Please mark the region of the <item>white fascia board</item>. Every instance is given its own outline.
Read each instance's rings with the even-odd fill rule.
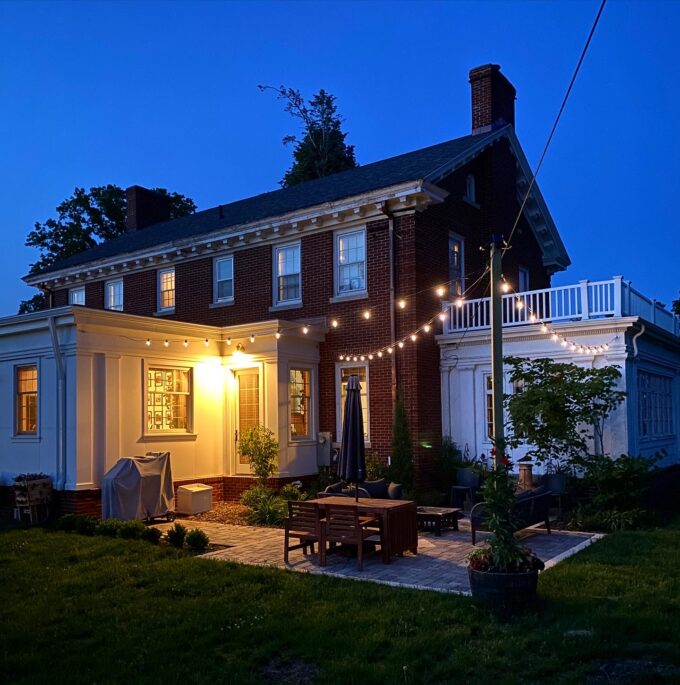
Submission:
[[[0,336],[19,334],[47,329],[49,325],[49,319],[54,319],[57,327],[73,326],[76,322],[72,305],[62,307],[34,312],[9,316],[0,318]]]
[[[347,214],[346,220],[351,220],[353,211],[368,207],[369,211],[360,215],[363,221],[384,216],[384,204],[389,201],[425,195],[429,201],[438,202],[445,192],[432,184],[424,184],[422,179],[383,188],[377,190],[281,215],[269,217],[258,222],[233,226],[210,233],[166,243],[132,253],[127,253],[101,260],[84,263],[49,273],[23,276],[23,280],[29,285],[35,286],[68,278],[73,280],[63,286],[81,283],[85,280],[81,275],[96,272],[95,279],[99,280],[118,272],[118,267],[127,264],[129,271],[167,264],[172,264],[180,251],[232,239],[239,239],[264,230],[272,230],[270,238],[278,236],[280,227],[317,221],[320,217]],[[314,230],[324,230],[323,221],[316,227],[312,222],[307,228]],[[136,264],[137,261],[147,261],[147,264]],[[341,220],[334,228],[343,225]],[[154,261],[160,257],[161,262]]]

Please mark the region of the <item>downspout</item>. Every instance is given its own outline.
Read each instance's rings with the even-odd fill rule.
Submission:
[[[395,261],[394,228],[394,219],[392,214],[385,209],[388,219],[389,260],[389,295],[390,317],[390,345],[394,344],[396,337],[395,304]],[[391,387],[392,409],[394,409],[397,397],[397,381],[396,352],[389,356],[391,357]]]
[[[632,340],[633,352],[634,350],[633,358],[636,358],[638,356],[637,339],[645,332],[646,328],[645,324],[641,322],[641,327],[640,331],[633,336]]]
[[[49,316],[48,323],[56,364],[57,374],[56,428],[57,436],[57,489],[63,492],[66,482],[66,447],[65,443],[66,429],[66,382],[64,360],[61,351],[58,339],[54,316]]]

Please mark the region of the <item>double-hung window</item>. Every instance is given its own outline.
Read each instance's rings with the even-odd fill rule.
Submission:
[[[674,434],[672,381],[671,377],[639,370],[638,375],[638,402],[639,428],[640,438],[649,439],[667,437]]]
[[[147,394],[146,398],[147,412],[147,431],[151,433],[160,432],[186,432],[190,430],[191,399],[192,385],[191,370],[184,368],[160,368],[148,367],[147,372]]]
[[[15,376],[16,407],[15,414],[15,431],[17,435],[37,435],[38,413],[38,368],[36,364],[16,367]]]
[[[345,404],[349,379],[353,375],[358,376],[361,388],[360,395],[364,427],[364,437],[367,443],[370,439],[369,389],[368,364],[357,364],[345,365],[339,364],[336,368],[336,395],[337,441],[340,442],[342,435],[342,427],[344,418]]]
[[[355,230],[336,233],[335,238],[335,272],[336,296],[342,296],[366,292],[366,229]]]
[[[291,368],[289,371],[289,388],[290,436],[292,440],[296,440],[309,439],[311,430],[310,410],[311,394],[311,373],[309,369]]]
[[[123,311],[123,279],[117,279],[115,280],[107,281],[105,284],[105,309],[117,311]]]
[[[79,286],[69,290],[69,304],[74,305],[85,306],[85,286]]]
[[[464,277],[464,243],[462,238],[454,234],[450,234],[449,239],[449,292],[451,299],[462,297],[465,288]]]
[[[530,274],[529,270],[525,267],[519,265],[518,272],[518,292],[526,292],[530,290]]]
[[[274,247],[274,305],[300,304],[302,300],[301,287],[301,247],[299,242]]]
[[[158,271],[158,312],[173,311],[175,307],[175,271],[174,266],[166,269],[162,269]]]
[[[233,301],[234,297],[234,275],[233,270],[234,264],[234,260],[233,256],[219,257],[214,260],[214,303],[221,303]]]

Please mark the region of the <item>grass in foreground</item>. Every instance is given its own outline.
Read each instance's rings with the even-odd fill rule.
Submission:
[[[142,542],[77,536],[35,529],[0,532],[0,683],[305,683],[540,683],[680,683],[680,524],[668,528],[614,534],[540,576],[541,610],[503,623],[465,598],[195,559]]]

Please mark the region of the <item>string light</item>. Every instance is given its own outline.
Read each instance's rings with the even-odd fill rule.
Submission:
[[[404,347],[404,343],[403,341],[399,341],[398,344],[398,346],[400,349]]]
[[[227,337],[226,342],[228,346],[231,346],[232,342],[232,341],[231,337]]]
[[[524,308],[524,304],[522,300],[518,299],[516,303],[516,307],[518,310],[522,310]]]
[[[205,347],[207,348],[209,345],[209,339],[207,338],[205,338],[204,343]]]
[[[255,343],[255,335],[253,334],[251,334],[249,339],[251,343]]]
[[[529,317],[529,321],[532,323],[534,323],[536,322],[536,318],[535,314],[531,313]]]
[[[463,305],[463,299],[461,298],[457,298],[455,302],[456,307],[461,308]]]
[[[168,339],[165,339],[164,341],[164,345],[167,349],[169,347],[170,343]]]
[[[186,338],[183,342],[183,346],[186,348],[188,348],[189,344],[188,340]]]
[[[501,286],[501,288],[502,292],[507,293],[510,289],[510,287],[508,283],[504,281]]]
[[[410,339],[411,337],[412,342],[416,342],[417,338],[417,336],[414,332],[414,334],[411,334]]]
[[[425,333],[429,333],[431,328],[432,327],[428,324],[426,324],[423,326],[423,330]]]
[[[145,343],[147,347],[150,347],[151,345],[151,340],[148,338],[147,338]]]
[[[309,331],[309,329],[305,324],[302,329],[303,334],[307,335]]]
[[[365,310],[363,313],[363,318],[367,320],[370,319],[371,315],[371,314],[370,310]]]
[[[383,353],[382,351],[378,351],[377,354],[377,355],[380,359],[381,357],[382,359]]]
[[[331,322],[331,326],[334,328],[337,328],[339,324],[337,319],[333,319]]]
[[[342,361],[344,360],[344,355],[340,354],[342,355],[339,355],[339,360]]]
[[[281,337],[281,334],[278,330],[275,334],[276,341],[277,339],[278,341]]]
[[[547,325],[543,324],[542,324],[540,329],[542,333],[546,333],[548,332],[548,328]]]
[[[354,356],[353,359],[354,362],[357,362],[358,360],[357,356]]]
[[[443,311],[439,313],[438,317],[442,322],[446,321],[447,317],[447,316],[446,312]]]
[[[439,297],[443,297],[445,293],[445,291],[444,287],[440,286],[436,288],[436,293]]]
[[[368,357],[369,360],[373,360],[373,354],[369,354]]]
[[[405,309],[406,305],[406,301],[404,299],[400,299],[398,302],[398,307],[401,309]]]
[[[393,349],[392,347],[388,347],[387,350],[388,354],[393,354]]]
[[[360,361],[363,361],[361,362],[365,361],[365,356],[363,355],[360,356]]]

